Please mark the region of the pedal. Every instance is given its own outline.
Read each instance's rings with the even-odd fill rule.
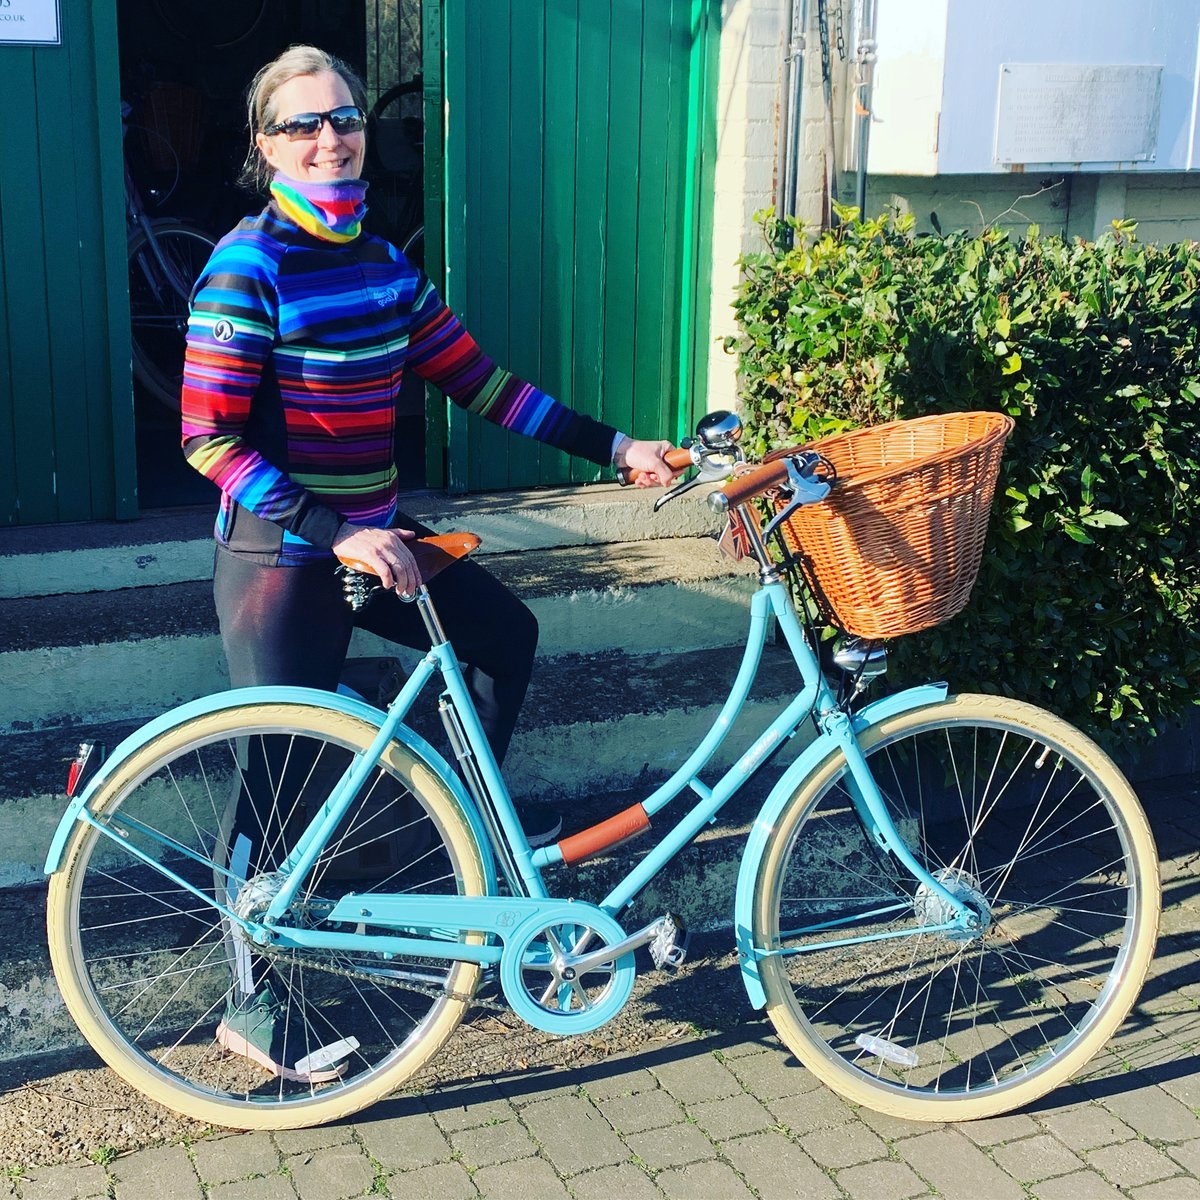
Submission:
[[[359,1047],[360,1043],[356,1037],[350,1036],[319,1048],[296,1062],[293,1069],[298,1075],[305,1076],[324,1071],[349,1058]]]
[[[682,964],[686,957],[689,937],[686,928],[680,919],[673,914],[667,913],[661,918],[659,930],[648,946],[655,968],[663,970],[674,970]]]

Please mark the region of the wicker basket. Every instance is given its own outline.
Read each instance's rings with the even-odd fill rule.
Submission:
[[[839,479],[826,502],[801,507],[785,524],[784,535],[826,616],[849,633],[876,641],[932,627],[957,614],[967,604],[979,567],[1001,455],[1014,421],[1000,413],[969,412],[931,416],[862,429],[820,440],[804,447],[819,452],[835,465]]]

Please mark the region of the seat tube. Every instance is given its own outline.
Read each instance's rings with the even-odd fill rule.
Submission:
[[[433,651],[440,659],[443,681],[453,710],[448,731],[453,743],[460,735],[466,745],[452,747],[460,759],[460,767],[494,844],[494,849],[511,886],[531,896],[544,897],[548,895],[540,873],[535,865],[503,776],[481,725],[459,664],[442,626],[431,597],[425,585],[421,585],[415,599],[433,646]]]

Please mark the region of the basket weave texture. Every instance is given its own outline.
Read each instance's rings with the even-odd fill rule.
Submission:
[[[986,411],[935,415],[863,429],[822,439],[803,447],[818,452],[835,464],[838,480],[826,501],[801,507],[785,524],[784,534],[826,616],[847,632],[876,641],[932,627],[959,613],[969,599],[980,564],[1001,456],[1014,421],[1006,415]]]

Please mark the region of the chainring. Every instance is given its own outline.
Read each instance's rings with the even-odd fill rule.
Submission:
[[[585,1033],[600,1027],[617,1014],[630,997],[636,975],[635,955],[630,951],[614,959],[601,960],[591,966],[576,966],[579,959],[625,940],[625,932],[615,920],[593,906],[564,903],[556,910],[530,917],[506,937],[500,965],[500,980],[506,1000],[514,1013],[536,1029],[559,1035]]]

